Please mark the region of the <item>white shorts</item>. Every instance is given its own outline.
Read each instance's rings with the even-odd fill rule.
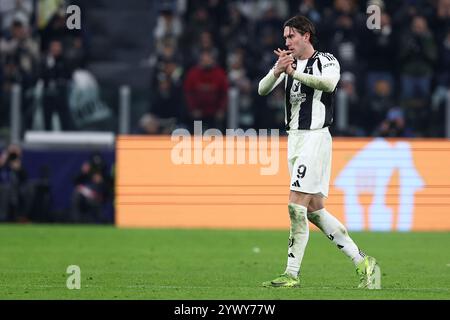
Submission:
[[[332,146],[332,139],[328,127],[316,130],[301,130],[289,131],[288,142],[288,162],[290,177],[290,190],[311,194],[318,194],[324,197],[328,197],[331,168]]]

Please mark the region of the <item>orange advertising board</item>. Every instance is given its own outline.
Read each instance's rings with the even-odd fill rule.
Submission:
[[[289,188],[289,177],[286,157],[287,149],[287,137],[265,141],[247,139],[245,144],[228,144],[224,141],[199,137],[181,140],[168,136],[120,136],[117,141],[116,225],[121,227],[184,228],[282,229],[286,230],[289,226],[287,207]],[[334,138],[332,168],[329,197],[326,201],[326,207],[351,230],[396,231],[407,231],[450,230],[450,140],[414,140],[352,139]]]

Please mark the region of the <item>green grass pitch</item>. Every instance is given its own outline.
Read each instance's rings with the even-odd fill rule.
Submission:
[[[356,289],[358,280],[352,263],[320,232],[311,232],[302,267],[302,287],[293,289],[279,288],[264,288],[259,285],[284,271],[287,252],[288,231],[181,230],[135,229],[118,229],[112,226],[0,225],[0,299],[161,299],[165,300],[240,299],[262,300],[271,299],[450,299],[450,233],[350,233],[359,246],[367,253],[378,258],[382,272],[382,290],[367,291]],[[81,270],[81,290],[69,290],[66,286],[67,275],[66,270],[69,265],[78,265]]]

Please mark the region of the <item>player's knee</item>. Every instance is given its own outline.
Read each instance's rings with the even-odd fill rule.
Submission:
[[[311,204],[309,205],[308,206],[308,213],[311,212],[311,213],[319,211],[324,208],[322,207],[324,206],[316,206]]]
[[[308,205],[308,212],[318,212],[318,211],[323,209],[324,208],[324,204],[323,199],[317,196],[313,196],[310,201]]]
[[[304,207],[308,208],[311,200],[311,195],[304,193],[296,191],[291,190],[290,192],[289,201],[291,203],[304,206]]]

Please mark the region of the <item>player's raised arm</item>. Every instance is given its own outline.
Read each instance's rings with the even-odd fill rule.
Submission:
[[[322,75],[315,75],[304,73],[299,70],[295,70],[290,66],[287,67],[286,73],[290,76],[299,81],[303,84],[312,88],[326,92],[333,92],[338,84],[340,77],[340,67],[338,62],[335,58],[330,55],[329,58],[321,59],[322,67]]]
[[[279,49],[274,51],[279,57],[275,65],[268,73],[259,83],[258,90],[258,95],[264,96],[270,93],[276,86],[282,82],[285,76],[285,71],[288,65],[289,65],[293,62],[293,58],[289,54],[291,53],[288,51],[284,51]]]

